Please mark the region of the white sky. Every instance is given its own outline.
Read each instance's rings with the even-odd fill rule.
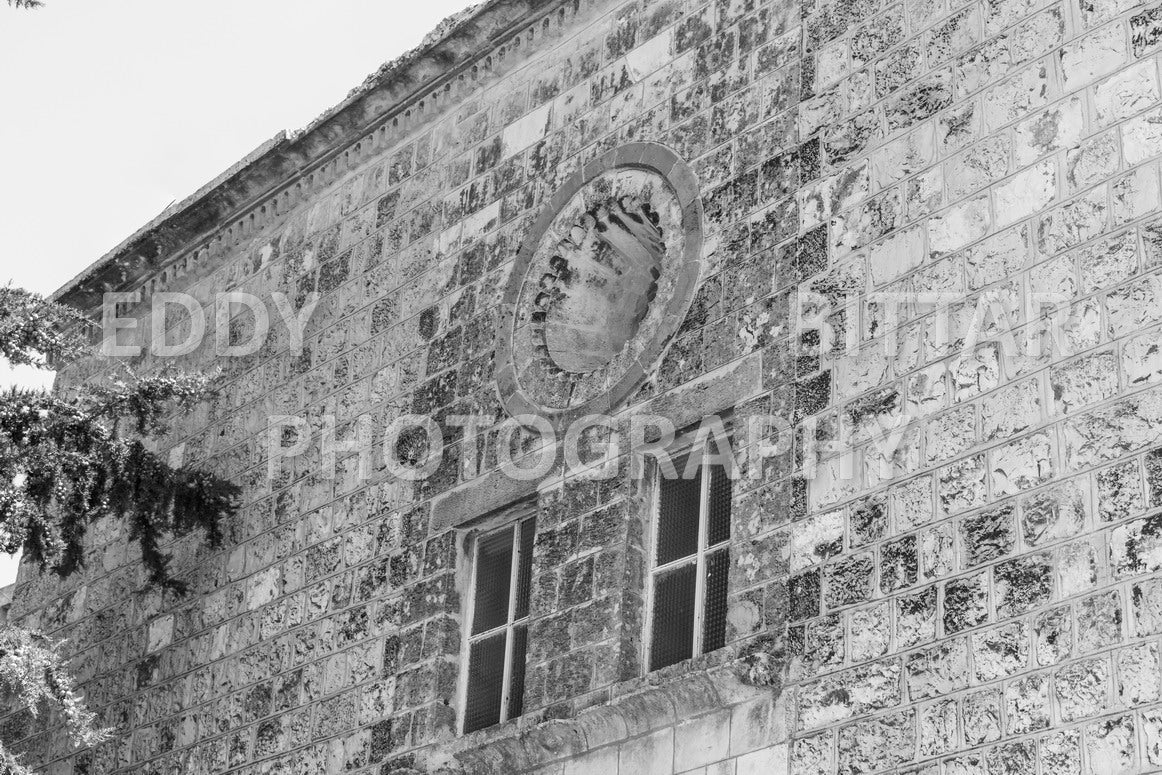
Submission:
[[[282,129],[299,129],[342,98],[380,65],[417,45],[443,18],[473,4],[473,0],[231,0],[46,0],[45,7],[27,12],[0,4],[0,278],[47,296],[174,201],[187,196]],[[50,384],[52,376],[29,369],[14,371],[0,363],[0,386]],[[14,579],[16,562],[0,553],[0,586]]]

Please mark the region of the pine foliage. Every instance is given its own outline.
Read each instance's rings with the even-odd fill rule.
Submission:
[[[13,389],[0,396],[0,549],[11,553],[23,549],[25,559],[63,577],[82,569],[87,526],[101,517],[125,518],[129,539],[138,542],[150,584],[181,593],[185,587],[171,575],[163,546],[169,538],[201,531],[211,546],[219,545],[223,520],[235,511],[240,488],[206,471],[172,466],[150,447],[151,440],[165,433],[168,413],[192,407],[209,392],[208,378],[169,372],[140,377],[128,372],[107,384],[81,386],[67,393]],[[20,628],[0,625],[0,681],[33,716],[47,707],[56,709],[75,745],[92,745],[106,738],[75,692],[56,643]],[[18,288],[0,288],[0,356],[11,363],[46,367],[51,361],[79,356],[86,349],[73,334],[81,320],[77,312]],[[26,767],[0,740],[0,775],[30,775]]]

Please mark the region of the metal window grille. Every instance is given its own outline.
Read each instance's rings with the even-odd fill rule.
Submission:
[[[690,460],[689,456],[675,462],[677,478],[657,476],[656,505],[650,579],[651,584],[650,629],[648,668],[653,671],[725,646],[730,531],[731,479],[727,470],[721,464],[699,464],[693,478],[682,477]]]
[[[480,536],[475,545],[471,623],[469,630],[463,729],[466,733],[485,728],[522,714],[533,540],[535,535],[535,518],[531,517]]]

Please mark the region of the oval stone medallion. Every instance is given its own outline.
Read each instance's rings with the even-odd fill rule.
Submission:
[[[506,293],[497,349],[497,385],[507,410],[514,415],[536,413],[561,426],[585,414],[608,412],[627,398],[654,366],[688,310],[698,278],[701,247],[702,210],[693,173],[668,147],[644,142],[617,148],[573,174],[545,207],[521,246]]]

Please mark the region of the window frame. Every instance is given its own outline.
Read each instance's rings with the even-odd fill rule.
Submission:
[[[724,540],[708,547],[711,465],[699,461],[698,540],[694,555],[676,559],[661,565],[656,564],[661,524],[661,492],[663,477],[659,460],[655,457],[652,468],[652,480],[648,486],[651,499],[649,528],[647,533],[645,581],[646,585],[643,642],[643,674],[648,674],[704,655],[706,602],[706,564],[709,556],[724,551],[728,552],[733,538],[733,530]],[[693,644],[690,657],[663,667],[652,668],[657,580],[659,576],[689,565],[695,565],[695,580],[693,628]],[[712,435],[702,438],[697,435],[693,441],[688,440],[668,452],[670,459],[676,463],[686,461],[697,452],[705,460],[711,444],[716,443],[716,437]],[[731,491],[733,497],[733,465],[725,472],[732,484]],[[732,441],[731,429],[726,425],[724,439]]]
[[[515,628],[523,626],[525,630],[527,656],[529,622],[531,618],[531,605],[522,617],[515,618],[519,588],[519,579],[522,556],[521,546],[522,528],[526,522],[533,522],[533,541],[535,545],[537,509],[534,503],[528,503],[509,510],[500,517],[473,529],[468,533],[465,550],[468,567],[468,581],[465,601],[457,705],[458,717],[457,730],[462,735],[490,728],[519,717],[510,715]],[[505,531],[512,531],[512,560],[509,571],[509,595],[504,623],[474,635],[472,631],[476,616],[476,596],[479,566],[479,551],[482,540]],[[505,636],[505,648],[499,720],[495,724],[467,732],[471,656],[473,645],[501,634]],[[531,561],[532,547],[530,547],[530,600],[532,572]]]

